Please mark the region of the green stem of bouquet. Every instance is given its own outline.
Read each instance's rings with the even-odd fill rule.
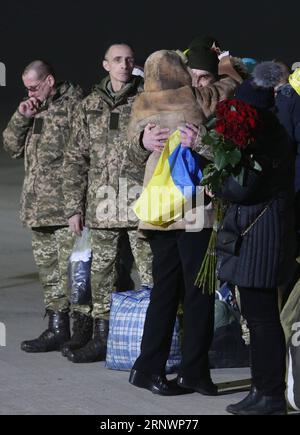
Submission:
[[[211,236],[209,242],[207,250],[196,279],[195,284],[197,287],[202,288],[203,292],[207,292],[212,295],[216,289],[217,280],[216,273],[216,264],[217,260],[216,253],[216,249],[217,231],[223,217],[223,205],[221,200],[213,200],[216,211],[216,217]]]

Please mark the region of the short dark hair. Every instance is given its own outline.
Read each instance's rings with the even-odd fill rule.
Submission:
[[[37,73],[38,79],[42,79],[42,78],[47,76],[48,75],[52,75],[56,80],[56,75],[53,67],[47,61],[41,60],[35,60],[26,66],[24,70],[22,76],[26,75],[29,71],[33,70]]]
[[[112,47],[118,45],[129,47],[133,53],[133,49],[132,48],[128,43],[124,42],[118,42],[110,44],[108,48],[106,50],[104,56],[104,60],[106,60],[107,55],[109,51],[111,48]]]

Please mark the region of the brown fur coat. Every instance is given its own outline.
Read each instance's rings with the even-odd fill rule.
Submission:
[[[129,135],[132,136],[142,131],[150,121],[164,128],[169,128],[172,133],[181,124],[187,122],[191,122],[198,125],[204,120],[202,111],[197,103],[192,86],[191,76],[179,55],[173,51],[161,50],[150,55],[145,64],[145,80],[144,91],[136,100],[133,106],[129,131]]]

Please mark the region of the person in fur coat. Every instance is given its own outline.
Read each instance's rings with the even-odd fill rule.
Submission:
[[[141,222],[140,228],[149,240],[154,257],[153,264],[154,285],[146,317],[140,355],[132,368],[129,381],[135,386],[147,389],[156,394],[165,395],[173,395],[196,391],[205,395],[217,395],[217,387],[212,382],[209,368],[208,353],[213,336],[214,316],[214,295],[205,294],[194,283],[207,248],[211,233],[212,215],[211,210],[206,210],[203,227],[196,220],[187,232],[186,217],[163,227],[159,227]],[[154,171],[165,143],[169,136],[179,127],[181,134],[181,146],[190,148],[202,156],[202,165],[206,163],[205,157],[210,157],[210,152],[201,145],[201,137],[206,131],[205,125],[214,113],[217,102],[232,95],[237,82],[229,77],[217,81],[211,85],[198,90],[193,88],[191,76],[181,56],[174,51],[161,50],[152,54],[145,63],[145,80],[144,91],[134,103],[129,132],[132,139],[131,158],[142,165],[146,163],[144,185],[146,186]],[[182,362],[176,379],[168,382],[165,376],[165,368],[170,349],[171,341],[179,302],[182,297],[184,308],[184,333],[182,349]]]

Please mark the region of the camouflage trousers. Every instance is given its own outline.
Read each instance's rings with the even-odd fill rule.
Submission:
[[[91,229],[92,264],[91,271],[91,277],[92,299],[93,309],[92,314],[94,318],[100,318],[109,319],[111,300],[111,293],[116,290],[116,266],[118,258],[118,242],[122,231],[127,231],[130,245],[142,286],[143,285],[153,286],[152,269],[152,254],[150,246],[147,241],[139,239],[137,230],[118,230],[120,229],[113,230]]]
[[[49,309],[55,311],[65,312],[69,311],[70,304],[69,300],[68,277],[68,261],[75,241],[75,237],[67,227],[39,227],[32,230],[32,245],[35,262],[38,270],[40,281],[43,287],[44,295],[44,301],[45,309]],[[74,305],[72,308],[73,311],[78,311],[87,314],[91,312],[91,307],[87,305]]]

